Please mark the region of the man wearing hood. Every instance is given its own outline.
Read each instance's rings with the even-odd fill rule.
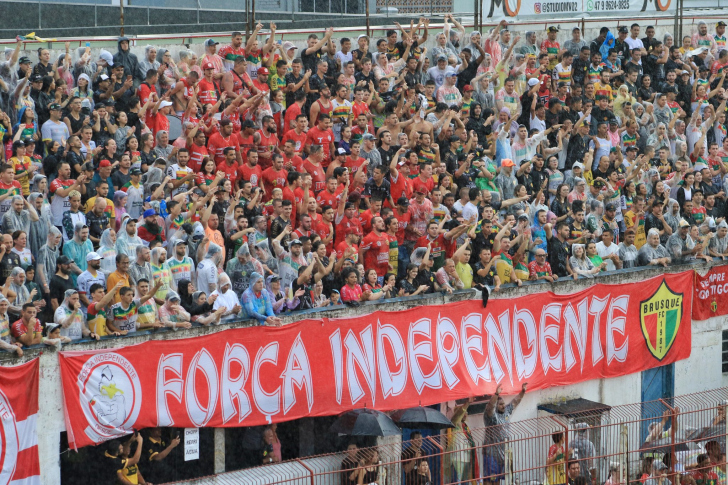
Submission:
[[[724,260],[728,259],[728,223],[724,220],[717,225],[717,230],[715,236],[709,241],[709,254],[717,260]]]
[[[170,271],[172,279],[172,288],[179,293],[179,282],[182,280],[191,281],[195,281],[194,266],[194,262],[191,257],[187,256],[187,241],[180,239],[175,241],[173,246],[174,256],[166,261],[165,265]]]
[[[47,236],[47,242],[40,248],[36,258],[36,272],[37,282],[46,296],[47,296],[50,290],[49,286],[51,279],[55,272],[57,259],[60,254],[59,247],[62,237],[60,232],[56,227],[51,226]]]
[[[88,226],[82,223],[77,223],[74,227],[74,231],[73,238],[64,244],[63,249],[63,254],[69,257],[75,264],[72,268],[71,276],[75,287],[78,275],[87,269],[87,265],[86,256],[93,251],[93,245],[89,239],[89,231]]]
[[[163,247],[157,246],[150,251],[150,265],[153,277],[155,282],[162,282],[162,284],[155,295],[156,301],[161,301],[165,299],[167,292],[171,291],[172,283],[172,279],[171,272],[166,264],[167,251]]]
[[[124,254],[130,258],[136,258],[136,250],[137,246],[144,246],[144,242],[137,234],[137,221],[127,216],[122,222],[118,233],[116,245],[116,250],[118,254]]]
[[[152,45],[147,45],[145,48],[145,59],[139,62],[139,77],[143,80],[146,76],[147,72],[151,70],[156,72],[160,70],[160,63],[157,59],[157,49]]]
[[[264,286],[263,275],[254,272],[251,276],[251,280],[249,288],[244,292],[241,301],[242,305],[248,317],[256,319],[260,325],[271,326],[281,326],[281,319],[276,316],[272,307],[272,303],[269,292],[264,290]]]
[[[232,288],[231,280],[227,274],[222,274],[219,279],[218,285],[219,289],[212,293],[211,296],[217,296],[212,307],[216,311],[224,307],[224,310],[221,315],[222,321],[229,321],[237,318],[242,309],[241,305],[239,304],[240,298]]]
[[[218,289],[218,266],[221,262],[223,257],[221,247],[214,243],[210,242],[207,248],[207,251],[204,257],[199,263],[197,267],[197,284],[195,285],[198,290],[211,293]],[[203,238],[201,245],[208,243],[207,238]]]
[[[256,272],[260,274],[264,274],[264,269],[261,263],[252,257],[247,244],[243,244],[236,252],[236,257],[229,260],[226,266],[226,272],[230,277],[233,289],[240,299],[245,290],[249,287],[251,275]]]
[[[123,36],[118,38],[118,52],[113,57],[113,64],[120,64],[124,66],[124,75],[127,76],[131,75],[134,79],[135,86],[138,86],[142,81],[141,72],[138,60],[135,54],[131,53],[130,48],[130,42],[129,38]]]
[[[129,272],[131,281],[135,284],[142,278],[147,279],[150,283],[154,280],[150,262],[151,260],[151,252],[148,247],[141,245],[136,247],[135,254],[135,261],[129,265]]]

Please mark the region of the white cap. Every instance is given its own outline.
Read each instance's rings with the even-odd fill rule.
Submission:
[[[529,87],[532,87],[536,85],[537,84],[539,84],[539,80],[536,78],[530,78],[528,82]]]
[[[91,252],[86,255],[86,260],[87,262],[97,260],[101,260],[103,259],[98,253],[94,252]]]
[[[109,66],[114,66],[113,57],[110,52],[107,51],[103,49],[100,52],[99,58],[100,60],[104,60],[107,64]]]
[[[166,100],[162,100],[164,101],[161,101],[160,106],[159,104],[160,109],[163,108],[170,106],[174,105],[173,104],[172,102]]]

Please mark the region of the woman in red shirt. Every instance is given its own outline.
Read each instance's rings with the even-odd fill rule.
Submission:
[[[377,300],[386,296],[386,292],[390,289],[388,286],[383,288],[382,286],[377,283],[378,276],[375,269],[368,269],[365,273],[363,288],[364,291],[368,291],[372,294],[369,299],[370,301]]]
[[[214,161],[209,157],[205,157],[202,162],[202,166],[201,171],[197,174],[196,179],[196,184],[203,192],[207,193],[209,185],[211,185],[215,178],[216,174],[216,167]]]
[[[369,300],[371,294],[371,290],[363,291],[361,286],[358,284],[359,274],[355,268],[350,267],[344,270],[342,277],[345,283],[341,290],[341,298],[343,302],[363,302]]]

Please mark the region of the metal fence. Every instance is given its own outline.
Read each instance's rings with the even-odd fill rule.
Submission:
[[[385,485],[430,483],[434,485],[476,483],[514,485],[555,485],[567,483],[579,485],[642,485],[645,480],[644,474],[654,475],[664,462],[664,474],[674,484],[680,483],[684,474],[715,473],[720,484],[725,484],[726,419],[724,410],[728,404],[728,387],[664,400],[556,414],[543,413],[543,417],[470,430],[456,429],[404,442],[395,439],[387,445],[306,458],[219,475],[213,481],[218,484],[339,485],[354,483]],[[557,441],[563,456],[548,464],[549,450]],[[698,468],[699,455],[708,454],[708,464]]]

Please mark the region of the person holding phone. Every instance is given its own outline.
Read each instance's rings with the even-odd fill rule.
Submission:
[[[145,442],[143,452],[145,460],[142,461],[148,465],[144,467],[144,471],[150,481],[154,483],[164,483],[174,478],[172,467],[173,467],[172,460],[168,458],[173,449],[177,447],[181,442],[179,430],[172,430],[168,436],[172,439],[166,439],[163,437],[162,428],[157,427],[149,430],[148,438]]]

